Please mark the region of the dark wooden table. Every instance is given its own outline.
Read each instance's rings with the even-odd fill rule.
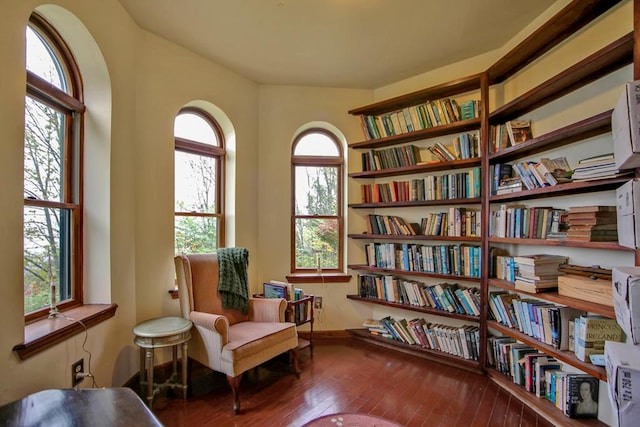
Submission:
[[[106,388],[104,389],[56,389],[41,391],[0,407],[0,425],[10,427],[49,426],[83,426],[127,426],[163,426],[134,391],[128,388]]]

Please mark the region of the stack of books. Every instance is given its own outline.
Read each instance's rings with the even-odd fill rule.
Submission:
[[[569,228],[567,232],[567,240],[591,242],[618,241],[616,206],[585,206],[583,207],[570,207],[568,217]]]
[[[604,354],[604,349],[605,341],[623,342],[624,335],[622,330],[615,319],[595,315],[579,316],[574,321],[574,352],[577,358],[584,362],[589,362],[592,355],[599,355]]]
[[[516,269],[515,278],[515,289],[533,293],[543,292],[557,289],[558,285],[558,278],[562,273],[558,270],[558,266],[567,262],[569,257],[558,255],[537,254],[531,255],[516,256],[513,260]]]
[[[611,178],[619,176],[628,172],[621,171],[616,167],[613,153],[609,153],[580,160],[571,178],[575,181],[585,181]]]

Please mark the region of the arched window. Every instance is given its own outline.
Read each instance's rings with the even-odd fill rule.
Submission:
[[[342,147],[337,137],[326,129],[314,128],[302,132],[295,138],[292,148],[292,258],[291,273],[343,272],[343,232],[344,228],[343,211],[343,170],[344,160]]]
[[[205,253],[216,252],[217,248],[224,246],[224,225],[223,188],[225,152],[223,135],[218,124],[211,115],[202,110],[194,108],[184,108],[177,116],[174,123],[175,149],[175,253]]]
[[[52,310],[82,304],[82,221],[83,213],[82,194],[83,170],[82,166],[83,150],[82,132],[84,107],[81,80],[77,66],[69,49],[57,32],[39,15],[33,13],[26,31],[26,62],[27,80],[25,106],[24,169],[24,313],[27,321],[44,316]]]

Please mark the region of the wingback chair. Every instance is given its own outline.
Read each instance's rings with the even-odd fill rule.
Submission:
[[[243,373],[285,352],[290,352],[293,371],[297,378],[300,373],[298,366],[298,339],[295,324],[284,322],[287,300],[270,298],[250,298],[248,314],[243,314],[240,310],[222,308],[222,299],[218,291],[219,273],[218,258],[216,254],[176,255],[175,262],[181,311],[182,316],[192,321],[195,328],[189,348],[190,357],[215,371],[226,374],[228,382],[233,392],[235,414],[240,413],[239,386]]]

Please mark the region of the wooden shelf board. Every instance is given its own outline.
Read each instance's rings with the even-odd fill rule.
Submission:
[[[459,319],[469,321],[475,322],[475,323],[479,322],[479,317],[456,313],[452,313],[430,307],[422,307],[399,303],[392,302],[380,299],[362,297],[358,295],[347,295],[347,298],[352,300],[391,307],[428,314]]]
[[[570,247],[608,250],[629,251],[633,251],[634,249],[622,246],[621,246],[616,242],[589,242],[566,240],[540,239],[508,238],[489,237],[489,243],[499,243],[510,244],[527,245],[550,246]]]
[[[516,384],[507,376],[498,372],[493,369],[487,369],[487,375],[497,384],[546,419],[554,426],[563,427],[598,426],[605,426],[607,425],[596,419],[573,419],[568,417],[550,401],[545,398],[540,398],[531,393],[526,391],[522,386]]]
[[[501,123],[518,117],[528,112],[532,111],[598,79],[626,65],[633,62],[633,33],[629,33],[560,73],[490,113],[490,123]]]
[[[409,207],[436,206],[445,206],[452,205],[456,206],[461,205],[476,204],[480,204],[481,202],[480,198],[463,198],[461,199],[450,199],[434,200],[412,201],[369,203],[354,203],[347,205],[351,208],[357,209],[370,208],[386,208]]]
[[[504,81],[544,54],[615,5],[621,0],[574,0],[546,22],[490,67],[487,71],[489,81],[491,85]]]
[[[396,110],[407,107],[419,104],[429,100],[431,101],[458,94],[480,89],[481,81],[481,74],[475,74],[428,88],[420,90],[357,108],[347,111],[352,115],[373,115]]]
[[[465,281],[480,282],[481,279],[478,277],[471,277],[451,275],[434,273],[423,272],[402,270],[394,269],[387,269],[375,267],[371,267],[366,265],[360,265],[352,264],[347,267],[353,270],[366,271],[383,274],[393,274],[415,276],[426,277],[430,277],[441,278],[451,280],[458,280]]]
[[[546,344],[515,329],[506,326],[494,320],[487,320],[487,326],[514,338],[549,355],[578,369],[603,381],[607,380],[606,372],[604,368],[596,366],[590,363],[580,361],[573,352],[567,351],[560,351],[551,346]]]
[[[347,329],[355,338],[377,345],[381,345],[385,347],[390,348],[438,362],[480,373],[482,372],[479,362],[462,358],[442,352],[423,348],[417,345],[410,345],[396,340],[375,336],[369,333],[368,329]]]
[[[491,163],[504,163],[533,154],[539,153],[546,150],[558,148],[563,146],[595,136],[603,134],[611,131],[611,117],[612,109],[593,116],[523,142],[517,145],[501,150],[496,153],[490,155],[489,159]]]
[[[349,178],[376,178],[409,175],[421,173],[426,173],[445,170],[470,168],[480,166],[481,162],[480,158],[471,158],[469,159],[462,159],[451,161],[416,165],[399,168],[395,168],[349,173]]]
[[[615,189],[633,177],[633,174],[620,177],[598,180],[562,183],[557,185],[529,190],[524,190],[514,193],[490,196],[490,203],[503,203],[507,201],[511,201],[527,199],[554,197],[572,194],[589,193],[600,191],[605,191]]]
[[[369,234],[363,233],[365,234],[349,234],[347,238],[359,240],[386,240],[409,241],[446,241],[469,242],[480,242],[481,238],[476,236],[438,236],[416,235],[381,235]]]
[[[480,129],[480,118],[463,120],[448,124],[419,130],[395,135],[377,139],[373,139],[349,144],[349,148],[358,149],[363,149],[380,148],[421,140],[473,130]]]
[[[610,318],[615,318],[615,312],[613,307],[608,306],[561,295],[559,295],[557,291],[553,292],[532,293],[516,290],[513,283],[505,280],[490,278],[488,281],[488,285],[515,292],[544,300],[571,307]]]

